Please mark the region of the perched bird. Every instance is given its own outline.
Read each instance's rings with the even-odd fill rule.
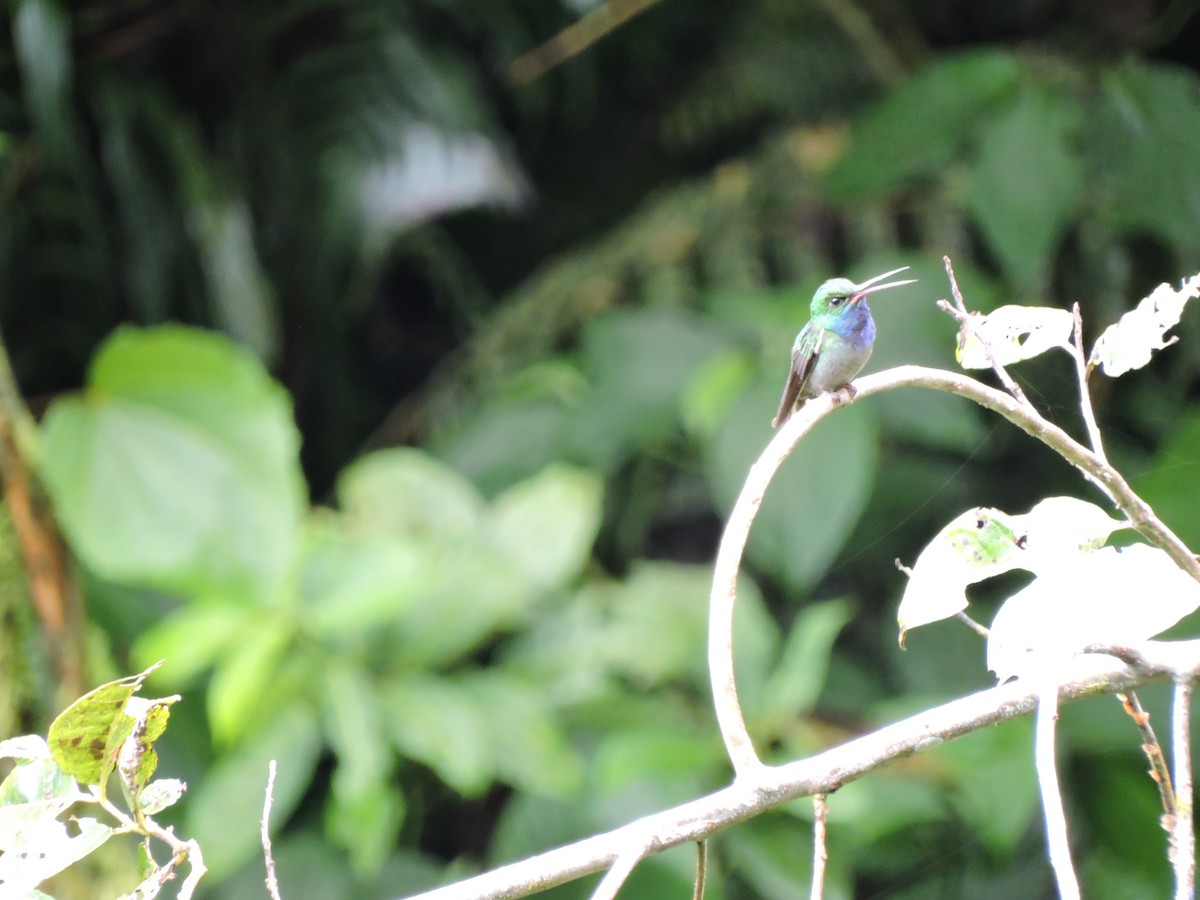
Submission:
[[[815,292],[810,309],[810,319],[797,336],[792,349],[791,366],[778,411],[771,425],[777,429],[809,398],[846,387],[865,365],[871,354],[876,334],[875,324],[865,297],[873,292],[912,283],[915,279],[878,283],[910,268],[906,266],[885,273],[860,284],[841,278],[826,280]]]

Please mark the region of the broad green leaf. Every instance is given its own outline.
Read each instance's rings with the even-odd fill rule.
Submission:
[[[1005,857],[1013,852],[1038,817],[1038,790],[1032,758],[1034,740],[1032,720],[1023,718],[978,731],[942,745],[935,752],[954,784],[949,794],[950,804],[997,857]]]
[[[258,610],[241,605],[219,602],[194,602],[176,610],[137,637],[131,656],[140,665],[147,665],[154,660],[165,660],[169,666],[157,676],[173,686],[188,683],[202,672],[212,667],[225,653],[229,647],[236,645],[241,635],[247,633],[258,619]]]
[[[340,520],[317,521],[310,524],[299,580],[299,596],[303,605],[304,627],[316,634],[331,637],[367,635],[374,629],[395,622],[405,608],[424,601],[421,590],[430,577],[430,564],[419,542],[390,535],[358,534],[343,527]]]
[[[1154,353],[1176,342],[1178,337],[1167,338],[1165,333],[1179,322],[1187,302],[1200,296],[1200,274],[1182,280],[1179,290],[1162,283],[1133,310],[1124,314],[1118,322],[1105,330],[1095,344],[1089,358],[1089,366],[1099,366],[1106,375],[1117,377],[1131,370],[1143,367],[1149,363]]]
[[[713,356],[691,378],[681,398],[681,414],[684,426],[693,435],[710,438],[716,433],[729,414],[730,410],[754,379],[755,366],[744,350],[731,349]]]
[[[311,783],[323,746],[315,714],[299,703],[282,711],[256,732],[254,737],[220,759],[204,778],[197,783],[184,810],[186,822],[183,832],[197,840],[203,849],[210,879],[219,881],[261,853],[259,818],[265,794],[269,761],[278,761],[271,823],[274,831],[282,827]],[[231,815],[232,810],[251,810],[251,814]]]
[[[352,463],[339,477],[337,487],[339,504],[348,521],[365,531],[403,536],[414,533],[462,537],[475,533],[483,513],[483,501],[476,488],[458,472],[423,451],[412,448],[396,448],[371,453]]]
[[[1007,600],[999,610],[989,630],[987,664],[1001,681],[1035,674],[1091,644],[1126,644],[1152,638],[1200,606],[1200,584],[1179,568],[1163,551],[1141,543],[1122,548],[1106,547],[1085,555],[1067,556],[1057,568],[1041,573],[1033,583]]]
[[[156,665],[138,674],[102,685],[75,701],[53,721],[48,732],[48,742],[55,761],[63,770],[84,785],[104,785],[117,764],[117,758],[122,745],[137,721],[125,711],[129,700],[141,687]]]
[[[874,414],[867,404],[861,403],[840,410],[823,420],[801,442],[780,469],[768,489],[749,538],[748,553],[752,561],[780,579],[792,590],[805,590],[819,579],[842,549],[869,497],[878,463],[878,437]],[[770,420],[778,402],[778,393],[785,371],[780,370],[779,383],[762,381],[738,404],[708,451],[707,470],[719,507],[727,514],[741,489],[750,467],[771,438]]]
[[[577,576],[587,561],[600,524],[602,486],[598,478],[587,470],[559,465],[548,468],[534,478],[512,487],[496,498],[487,516],[487,527],[492,541],[538,587],[549,589],[562,586]]]
[[[1084,169],[1075,145],[1077,138],[1075,131],[1083,112],[1065,99],[1028,90],[1009,110],[993,117],[981,134],[979,154],[970,170],[966,199],[978,226],[1013,282],[1022,290],[1040,290],[1048,274],[1052,257],[1083,197]]]
[[[1088,118],[1089,134],[1079,145],[1100,170],[1094,184],[1105,198],[1096,207],[1122,231],[1165,235],[1184,258],[1194,258],[1199,246],[1194,222],[1200,214],[1200,181],[1193,163],[1196,133],[1200,133],[1200,103],[1196,102],[1200,83],[1194,71],[1132,59],[1123,65],[1109,70],[1102,76],[1103,101],[1097,114]]]
[[[1000,365],[1005,366],[1032,358],[1056,347],[1070,352],[1075,317],[1070,311],[1055,308],[1005,305],[985,315],[973,314],[971,328],[961,328],[958,334],[956,358],[964,369],[989,369],[994,364],[985,349],[984,341]]]
[[[727,340],[704,319],[678,310],[654,309],[614,313],[590,322],[583,336],[583,367],[594,383],[594,390],[577,411],[568,435],[573,453],[601,468],[609,468],[630,452],[631,447],[666,439],[679,424],[680,400],[693,374],[712,356],[726,347]]]
[[[266,685],[271,684],[281,663],[292,644],[294,636],[288,622],[263,616],[248,626],[217,664],[210,683],[207,699],[208,715],[214,738],[218,743],[228,745],[244,733],[252,730],[256,720],[263,712],[261,701]]]
[[[547,705],[544,686],[504,676],[494,670],[461,678],[459,683],[471,692],[482,710],[497,776],[515,787],[550,796],[564,796],[577,789],[582,777],[582,763],[558,727]]]
[[[1173,433],[1165,440],[1140,476],[1132,481],[1137,492],[1184,542],[1194,549],[1200,546],[1200,408],[1192,407],[1180,411],[1178,422]]]
[[[455,679],[413,675],[380,687],[380,701],[387,713],[385,721],[392,741],[399,752],[430,767],[451,787],[464,796],[478,796],[490,785],[495,770],[489,731],[489,721],[474,692],[459,685]]]
[[[558,401],[497,402],[487,405],[443,433],[434,435],[432,446],[436,453],[486,493],[501,490],[534,475],[549,465],[562,459],[571,428],[571,414]]]
[[[858,193],[884,191],[905,186],[918,179],[941,175],[961,153],[979,140],[980,131],[995,118],[997,106],[1016,92],[1020,67],[1017,57],[1008,51],[989,50],[966,53],[938,61],[886,96],[856,127],[851,149],[830,174],[829,187],[833,194],[849,198]]]
[[[778,663],[765,685],[761,702],[747,712],[759,724],[776,731],[787,722],[810,712],[815,705],[826,677],[834,642],[851,617],[851,607],[844,601],[829,601],[806,606],[798,613],[782,649]]]
[[[326,812],[326,823],[335,839],[348,849],[356,870],[363,874],[375,874],[396,842],[404,811],[402,795],[391,781],[392,755],[387,745],[384,718],[371,681],[362,670],[347,663],[335,662],[324,670],[323,708],[326,731],[338,759],[332,782],[333,796]]]
[[[415,595],[415,601],[400,605],[395,621],[389,627],[393,657],[409,666],[428,668],[447,664],[461,657],[489,636],[518,624],[544,595],[509,560],[481,541],[421,540],[415,545],[421,561],[420,577],[404,587]]]
[[[93,570],[111,580],[151,585],[194,595],[215,591],[265,593],[275,586],[293,561],[304,491],[297,458],[298,439],[287,397],[253,358],[217,335],[174,325],[151,330],[121,329],[108,339],[93,362],[86,394],[55,403],[45,421],[43,471],[64,528],[76,551]]]
[[[604,734],[592,755],[590,786],[604,799],[607,813],[619,813],[624,821],[684,802],[705,792],[727,765],[721,743],[716,735],[682,731],[673,723],[663,723],[634,730],[620,729]]]

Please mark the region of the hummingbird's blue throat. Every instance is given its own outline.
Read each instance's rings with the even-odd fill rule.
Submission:
[[[875,325],[866,298],[847,306],[838,315],[830,317],[828,322],[822,324],[840,337],[856,345],[872,345],[876,335]]]

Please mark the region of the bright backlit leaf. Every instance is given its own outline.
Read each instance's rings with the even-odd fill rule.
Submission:
[[[1165,283],[1160,285],[1133,310],[1123,315],[1119,321],[1105,330],[1096,343],[1089,358],[1089,367],[1099,366],[1106,375],[1115,377],[1148,364],[1154,353],[1176,342],[1178,337],[1166,337],[1166,332],[1178,323],[1188,300],[1200,297],[1200,273],[1183,281],[1178,291]]]
[[[912,568],[898,614],[901,642],[908,629],[947,618],[967,607],[966,588],[970,584],[1019,568],[1042,575],[1059,570],[1067,561],[1095,552],[1114,531],[1127,526],[1093,504],[1072,497],[1051,497],[1040,502],[1027,515],[1010,515],[999,510],[980,507],[963,513],[944,528],[919,556]]]
[[[1074,319],[1071,312],[1051,307],[1030,307],[1018,305],[1005,305],[985,315],[972,314],[972,330],[962,329],[958,335],[957,359],[964,369],[988,369],[992,363],[976,333],[986,342],[1000,365],[1008,365],[1034,357],[1056,347],[1069,350]]]
[[[1182,570],[1161,550],[1140,543],[1122,549],[1107,547],[1088,553],[1064,557],[1059,565],[1040,574],[1035,581],[1008,599],[997,613],[990,630],[987,654],[988,666],[1003,681],[1014,676],[1027,676],[1092,644],[1123,644],[1148,639],[1163,631],[1200,606],[1200,585]]]

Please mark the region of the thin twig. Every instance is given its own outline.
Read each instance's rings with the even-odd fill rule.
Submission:
[[[509,64],[507,75],[509,82],[515,85],[523,85],[535,80],[572,57],[578,54],[616,28],[659,1],[655,0],[606,0],[571,25],[565,28],[534,49],[524,54]]]
[[[630,846],[626,851],[619,855],[614,863],[599,884],[591,896],[591,900],[613,900],[622,886],[639,862],[644,859],[651,847],[651,842],[643,840]]]
[[[1058,703],[1058,686],[1049,682],[1039,696],[1035,725],[1035,761],[1045,820],[1049,858],[1056,877],[1059,895],[1062,900],[1080,900],[1080,890],[1070,854],[1068,830],[1057,771],[1055,749],[1055,737]]]
[[[708,842],[704,840],[697,841],[697,851],[696,874],[694,884],[693,900],[703,900],[705,892],[707,873]]]
[[[1108,462],[1103,446],[1102,436],[1097,423],[1088,385],[1089,371],[1083,345],[1082,319],[1079,304],[1074,302],[1073,309],[1074,330],[1071,345],[1079,387],[1081,413],[1087,432],[1092,451],[1101,459]]]
[[[823,896],[824,881],[828,856],[826,841],[827,818],[829,809],[826,793],[817,793],[812,796],[814,811],[814,821],[812,879],[812,883],[810,895],[811,900],[820,900]]]
[[[1176,887],[1175,900],[1192,900],[1195,895],[1196,864],[1195,859],[1195,841],[1193,817],[1193,782],[1190,751],[1190,707],[1195,675],[1181,676],[1175,679],[1173,719],[1173,750],[1175,769],[1176,810],[1171,837],[1172,861],[1175,873]]]
[[[1150,765],[1149,774],[1157,786],[1163,807],[1163,824],[1170,831],[1176,812],[1176,799],[1171,776],[1161,745],[1151,724],[1149,715],[1141,705],[1135,692],[1117,693],[1116,698],[1121,701],[1126,712],[1134,722],[1142,737],[1141,745]]]
[[[981,637],[987,638],[990,632],[988,628],[974,619],[964,611],[960,611],[956,613],[956,617],[968,627]]]
[[[1008,392],[1021,404],[1029,410],[1036,413],[1036,409],[1027,398],[1022,389],[1008,373],[999,360],[985,336],[976,328],[973,316],[967,309],[955,277],[950,256],[943,256],[943,260],[955,302],[954,307],[944,301],[938,301],[938,307],[955,319],[963,330],[971,333],[983,349],[990,362],[995,373]]]
[[[262,817],[260,823],[260,831],[265,863],[265,884],[271,900],[281,900],[276,874],[269,831],[270,815],[273,803],[273,792],[276,774],[276,760],[272,759],[269,763],[267,780]]]
[[[655,836],[652,852],[709,838],[715,833],[789,801],[816,793],[830,793],[882,766],[963,735],[1033,712],[1039,695],[1029,685],[1016,681],[954,700],[811,757],[776,767],[762,766],[756,779],[740,779],[724,789],[615,829],[416,896],[409,900],[506,900],[529,895],[608,868],[633,845],[643,846],[649,834]],[[1059,687],[1061,703],[1106,692],[1125,691],[1154,679],[1185,673],[1194,678],[1200,671],[1200,640],[1169,643],[1147,642],[1140,646],[1148,667],[1135,670],[1118,661],[1099,667],[1097,658],[1081,657],[1070,664]]]

